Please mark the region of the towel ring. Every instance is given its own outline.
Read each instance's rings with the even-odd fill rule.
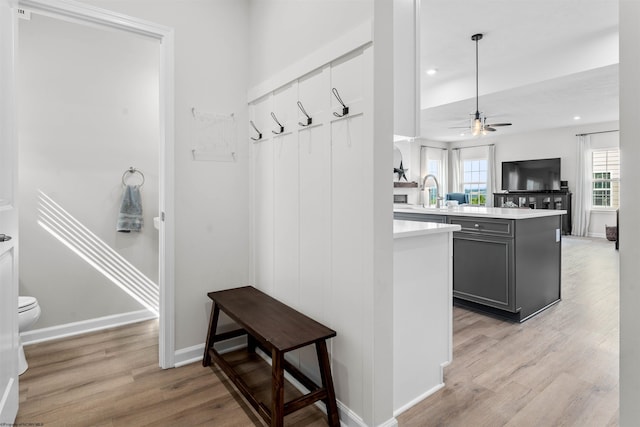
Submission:
[[[144,185],[145,179],[144,174],[139,170],[132,167],[131,167],[127,170],[126,170],[122,176],[122,182],[123,186],[127,186],[125,179],[127,176],[127,174],[134,174],[136,173],[140,175],[142,179],[142,181],[139,185],[140,188]]]

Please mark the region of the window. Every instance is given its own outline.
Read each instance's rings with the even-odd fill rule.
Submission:
[[[475,159],[471,160],[463,160],[463,177],[462,186],[463,192],[469,194],[471,205],[485,205],[487,196],[487,177],[488,163],[487,159]]]
[[[602,150],[594,151],[592,155],[592,208],[610,208],[614,209],[619,207],[620,161],[620,156],[618,148],[611,150]]]
[[[425,176],[429,174],[436,176],[439,186],[439,193],[438,195],[434,180],[430,179],[425,183],[425,189],[421,196],[424,197],[423,203],[427,206],[437,206],[437,197],[445,197],[447,186],[447,167],[446,163],[448,158],[448,151],[444,149],[421,146],[421,153],[420,169],[421,173],[421,185]]]
[[[441,176],[441,160],[427,159],[427,174],[432,174],[437,177],[439,183],[442,183]],[[428,191],[428,202],[429,206],[437,206],[437,190],[435,186],[431,187],[426,187],[428,188],[424,191]]]

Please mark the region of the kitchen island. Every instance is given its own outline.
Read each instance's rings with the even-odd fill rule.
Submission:
[[[458,225],[411,221],[394,221],[393,341],[393,381],[394,395],[393,402],[394,416],[398,415],[444,386],[443,369],[452,359],[452,233],[462,228]]]
[[[453,234],[453,299],[457,304],[522,322],[559,301],[561,297],[561,231],[561,220],[566,211],[562,210],[475,207],[465,206],[446,208],[425,208],[414,206],[395,206],[394,219],[457,225],[462,229]]]

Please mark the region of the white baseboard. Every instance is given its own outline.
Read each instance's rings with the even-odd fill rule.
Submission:
[[[201,362],[203,358],[205,345],[204,343],[175,351],[174,360],[174,367],[179,367],[194,363]],[[241,349],[246,347],[246,337],[238,337],[228,340],[223,343],[216,344],[216,347],[221,354]]]
[[[205,345],[204,343],[196,345],[175,351],[174,358],[174,367],[176,368],[190,364],[202,361]]]
[[[137,311],[107,316],[75,322],[44,328],[26,331],[20,334],[23,344],[27,345],[54,340],[88,333],[111,328],[153,319],[157,319],[157,315],[146,310]]]
[[[587,237],[596,238],[600,238],[604,239],[606,238],[606,234],[604,233],[599,233],[589,232],[587,235]]]
[[[409,402],[394,411],[393,415],[396,417],[431,395],[444,387],[445,383],[441,383],[428,390],[423,394],[418,396]]]
[[[397,427],[398,425],[397,419],[394,417],[379,425],[379,427]]]

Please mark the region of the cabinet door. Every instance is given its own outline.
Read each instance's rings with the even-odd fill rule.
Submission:
[[[454,297],[509,311],[516,312],[515,297],[513,239],[482,237],[460,233],[454,233],[453,290]]]

